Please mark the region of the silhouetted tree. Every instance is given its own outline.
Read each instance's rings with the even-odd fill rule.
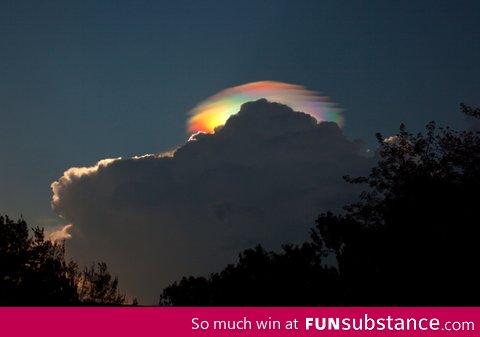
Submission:
[[[386,138],[378,134],[380,160],[367,177],[346,178],[349,182],[369,185],[369,189],[363,192],[359,202],[348,206],[346,215],[338,216],[323,213],[318,219],[314,240],[323,242],[336,253],[341,277],[345,285],[345,296],[351,304],[408,305],[467,305],[480,303],[479,276],[478,272],[480,253],[478,246],[479,226],[477,205],[480,182],[480,133],[453,130],[447,128],[437,130],[433,122],[427,125],[426,132],[415,135],[408,133],[402,124],[398,135]],[[462,105],[463,111],[474,117],[479,117],[478,110]]]
[[[26,222],[22,219],[14,221],[5,216],[0,216],[0,305],[67,305],[78,304],[75,281],[76,267],[75,263],[66,263],[64,257],[64,245],[44,240],[43,228],[33,228],[33,236],[30,236]]]
[[[480,136],[478,132],[456,131],[449,128],[438,128],[431,122],[424,133],[410,134],[402,124],[398,135],[386,138],[377,133],[379,161],[367,177],[344,177],[349,182],[368,186],[360,196],[360,201],[345,207],[345,214],[322,213],[317,220],[309,241],[300,246],[286,245],[282,253],[267,252],[261,247],[241,253],[238,263],[208,277],[188,277],[164,289],[160,299],[160,305],[480,305],[479,238],[478,194],[480,189]],[[462,111],[469,116],[480,119],[480,109],[461,104]],[[321,258],[336,256],[337,268],[325,264]]]
[[[98,271],[94,263],[91,268],[86,268],[83,273],[79,273],[77,264],[73,261],[65,262],[65,244],[45,240],[43,229],[37,227],[32,229],[33,235],[30,234],[27,224],[22,218],[14,222],[7,216],[0,216],[0,305],[23,306],[105,305],[117,305],[125,303],[125,296],[118,291],[118,277],[112,278],[108,271],[106,263],[98,263]]]
[[[119,291],[118,286],[118,277],[113,278],[108,271],[106,263],[101,262],[96,264],[94,263],[88,268],[86,267],[83,272],[79,275],[77,283],[79,298],[83,304],[96,305],[117,305],[126,303],[126,296]]]
[[[330,305],[336,303],[339,293],[335,290],[338,286],[338,275],[334,268],[321,265],[321,257],[312,245],[306,243],[302,246],[284,245],[281,253],[268,252],[258,245],[255,249],[248,249],[240,254],[238,263],[234,265],[229,265],[219,273],[213,273],[208,278],[202,277],[184,277],[179,283],[175,283],[164,289],[160,299],[160,305],[191,306],[238,306],[313,305],[317,304]],[[325,293],[325,287],[331,290]]]
[[[460,104],[461,108],[461,109],[466,115],[477,118],[480,118],[480,108],[468,106],[463,103]]]

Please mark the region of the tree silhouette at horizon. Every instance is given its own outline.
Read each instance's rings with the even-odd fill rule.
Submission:
[[[25,220],[21,218],[15,222],[7,216],[0,216],[0,306],[63,306],[98,305],[120,305],[126,302],[125,296],[118,291],[118,277],[112,278],[105,263],[92,264],[91,268],[85,268],[84,272],[79,272],[77,263],[73,261],[67,262],[65,258],[65,244],[45,240],[44,231],[39,227],[32,228],[33,235],[30,235],[30,231]]]
[[[244,251],[239,257],[239,262],[207,277],[188,277],[165,288],[160,299],[160,305],[381,305],[419,306],[446,305],[480,305],[480,298],[478,268],[480,255],[477,201],[480,188],[480,133],[472,131],[455,131],[448,127],[439,128],[432,122],[427,125],[424,133],[410,134],[402,123],[398,134],[387,138],[377,133],[379,161],[367,177],[344,177],[349,183],[366,185],[357,202],[346,206],[344,214],[322,213],[311,232],[310,239],[301,245],[289,245],[290,249],[280,253],[266,252],[262,248]],[[480,109],[461,104],[462,112],[474,118],[480,118]],[[337,268],[324,264],[322,258],[332,254],[337,258]],[[307,264],[309,272],[300,274],[296,268]],[[276,291],[276,297],[271,295],[270,290]],[[262,269],[254,268],[258,264],[262,265]]]

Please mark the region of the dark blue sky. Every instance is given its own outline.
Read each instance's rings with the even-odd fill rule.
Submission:
[[[51,185],[69,167],[90,165],[103,158],[162,152],[186,140],[185,125],[188,111],[199,101],[225,88],[253,81],[273,80],[300,84],[329,96],[345,109],[345,134],[351,138],[363,138],[373,145],[374,133],[380,131],[386,135],[394,133],[402,121],[411,129],[418,130],[431,119],[461,128],[464,119],[458,112],[458,102],[480,105],[480,2],[473,1],[295,1],[38,1],[0,0],[0,121],[1,125],[0,158],[0,212],[16,217],[22,213],[32,225],[47,225],[57,217],[50,211]]]

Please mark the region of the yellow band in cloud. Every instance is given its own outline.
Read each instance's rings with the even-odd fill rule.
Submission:
[[[224,125],[230,116],[237,113],[243,103],[264,98],[270,101],[284,104],[290,106],[293,110],[303,112],[309,114],[317,119],[317,121],[332,121],[342,126],[343,122],[340,109],[333,103],[329,102],[327,97],[321,96],[316,92],[306,89],[300,85],[271,81],[258,81],[230,88],[222,91],[210,97],[196,106],[190,113],[191,117],[188,122],[188,131],[192,133],[199,132],[214,133],[216,127]]]

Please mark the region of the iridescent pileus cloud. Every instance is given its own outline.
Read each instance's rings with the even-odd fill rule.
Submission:
[[[104,160],[91,167],[70,169],[52,185],[53,194],[52,208],[71,225],[68,252],[82,263],[89,263],[93,260],[105,260],[113,271],[118,272],[123,287],[145,304],[155,304],[163,287],[185,275],[205,275],[235,261],[238,253],[259,243],[270,249],[278,249],[283,242],[303,242],[319,213],[330,209],[337,210],[346,202],[352,200],[359,191],[342,180],[342,175],[365,173],[370,164],[362,142],[348,140],[335,122],[319,122],[310,115],[293,111],[287,106],[262,100],[242,104],[239,114],[230,117],[214,134],[198,133],[173,153],[141,156],[133,158]]]
[[[208,98],[197,105],[190,113],[191,117],[188,123],[188,128],[190,132],[196,132],[213,133],[216,127],[224,125],[228,118],[239,111],[241,105],[246,102],[253,101],[263,98],[273,102],[281,103],[287,105],[296,111],[300,111],[308,114],[312,116],[318,121],[330,121],[335,122],[341,126],[343,123],[343,118],[340,113],[340,109],[333,103],[329,102],[327,97],[318,94],[299,85],[273,81],[260,81],[249,83],[224,90]]]

